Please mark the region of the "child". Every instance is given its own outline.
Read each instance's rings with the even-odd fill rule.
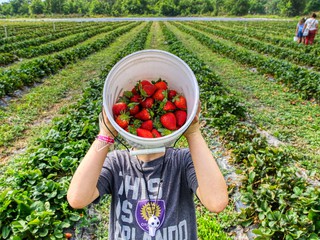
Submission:
[[[305,37],[303,35],[303,31],[302,31],[304,27],[305,22],[305,18],[302,18],[298,23],[296,29],[296,35],[298,39],[297,42],[300,43],[304,43]]]
[[[118,134],[108,120],[103,110],[102,114],[105,125],[100,120],[100,131],[98,136],[75,172],[68,191],[67,197],[70,204],[73,208],[83,208],[92,202],[98,203],[102,195],[111,194],[112,198],[110,215],[109,234],[109,239],[128,239],[135,240],[152,239],[197,239],[197,227],[194,200],[194,193],[209,211],[219,213],[228,205],[228,196],[227,187],[223,176],[204,139],[200,130],[199,117],[200,108],[192,123],[184,134],[189,145],[189,149],[181,149],[167,148],[165,153],[157,153],[146,155],[130,156],[127,150],[116,150],[109,152],[109,148],[113,142],[113,137]]]

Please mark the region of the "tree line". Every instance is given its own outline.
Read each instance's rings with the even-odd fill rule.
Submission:
[[[0,15],[5,16],[53,15],[51,14],[64,15],[93,15],[116,16],[141,15],[164,16],[194,16],[205,15],[209,16],[230,15],[234,15],[239,16],[249,14],[262,14],[288,16],[295,16],[308,14],[314,11],[320,11],[320,0],[194,0],[104,0],[10,0],[9,2],[0,4]]]

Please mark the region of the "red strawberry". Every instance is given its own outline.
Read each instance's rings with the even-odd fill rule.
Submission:
[[[167,82],[163,80],[159,79],[155,84],[154,82],[154,86],[158,89],[162,89],[165,90],[168,88]]]
[[[161,136],[161,134],[159,133],[160,132],[155,129],[152,129],[151,132],[152,133],[154,138],[162,137]]]
[[[143,108],[152,108],[154,101],[154,99],[150,97],[146,98],[143,102],[142,100],[141,105]]]
[[[136,130],[138,136],[146,138],[153,138],[153,133],[152,135],[151,131],[145,129],[139,128]]]
[[[112,108],[113,113],[116,117],[117,116],[126,111],[127,109],[127,104],[123,102],[118,102],[114,104]]]
[[[159,101],[163,101],[163,99],[165,99],[167,95],[167,91],[162,89],[157,89],[159,90],[156,90],[152,97],[156,100]]]
[[[148,120],[143,122],[142,123],[140,127],[140,128],[145,129],[151,131],[153,128],[153,124],[152,120]]]
[[[131,91],[134,95],[138,94],[138,90],[137,92],[138,87],[136,86],[134,87],[133,87]]]
[[[141,82],[140,80],[138,84],[142,85],[140,86],[153,85],[150,81],[146,80],[142,80]]]
[[[130,102],[138,102],[138,104],[141,100],[141,96],[137,94],[135,94],[130,98]]]
[[[173,101],[177,108],[184,110],[188,109],[187,108],[187,105],[185,97],[184,97],[181,95],[177,95],[173,100]]]
[[[170,130],[175,130],[177,129],[176,124],[176,118],[174,114],[170,112],[165,114],[160,117],[161,124],[166,128]]]
[[[122,128],[125,129],[127,128],[129,124],[130,118],[128,114],[129,113],[122,113],[122,114],[117,116],[115,120],[118,125]]]
[[[151,119],[152,115],[153,115],[151,111],[148,111],[148,110],[144,108],[145,109],[142,109],[139,113],[135,114],[135,118],[145,121]]]
[[[164,106],[163,109],[165,111],[172,111],[176,109],[175,103],[174,105],[171,101],[167,101]]]
[[[168,99],[171,100],[177,95],[177,92],[174,90],[169,90],[168,95]]]
[[[187,112],[183,110],[176,110],[178,111],[174,111],[176,112],[174,113],[176,117],[177,127],[179,128],[186,122],[187,116]]]
[[[136,114],[140,111],[139,103],[135,102],[132,102],[128,104],[128,108],[129,108],[130,115],[134,116]]]
[[[144,80],[140,82],[139,83],[139,87],[140,93],[142,97],[148,97],[152,96],[155,91],[156,91],[156,87],[150,82],[148,80]]]

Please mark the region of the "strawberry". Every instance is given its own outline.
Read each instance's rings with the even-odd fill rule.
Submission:
[[[156,100],[159,101],[163,101],[166,97],[167,99],[167,90],[159,89],[157,90],[156,90],[152,97]]]
[[[187,116],[187,112],[183,110],[178,110],[174,112],[174,113],[176,117],[177,127],[179,128],[186,122]]]
[[[154,83],[154,86],[158,89],[160,89],[167,90],[168,88],[167,82],[163,80],[159,79],[158,81]]]
[[[151,119],[153,115],[152,111],[146,110],[148,109],[143,108],[141,111],[136,114],[135,115],[134,117],[141,120],[145,121]]]
[[[161,136],[161,134],[159,132],[159,130],[158,132],[155,128],[151,130],[151,134],[152,133],[154,138],[162,137]]]
[[[171,100],[177,95],[177,92],[174,90],[169,90],[168,95],[168,99]]]
[[[64,234],[66,239],[70,239],[72,237],[72,233],[68,232],[67,232]]]
[[[115,120],[118,125],[122,128],[125,129],[127,128],[129,124],[130,118],[128,114],[129,113],[123,113],[119,115],[118,115]]]
[[[135,102],[132,102],[128,104],[128,108],[129,108],[130,115],[134,116],[136,114],[140,111],[139,103]]]
[[[112,111],[115,116],[117,116],[126,111],[127,109],[127,104],[123,102],[118,102],[114,104],[112,108]]]
[[[155,91],[156,91],[156,87],[150,82],[146,80],[142,80],[144,81],[139,82],[139,89],[142,97],[148,97],[152,96]]]
[[[138,84],[142,86],[151,85],[153,85],[150,81],[146,80],[141,80],[143,81],[139,81]]]
[[[142,100],[141,105],[143,108],[152,108],[154,101],[154,99],[150,97],[146,98],[143,102]]]
[[[136,130],[138,136],[146,138],[153,138],[153,133],[152,135],[151,131],[145,129],[139,128]]]
[[[140,127],[140,128],[145,129],[151,131],[153,128],[153,124],[152,120],[148,120],[143,122],[142,123]]]
[[[132,88],[131,92],[135,95],[139,94],[138,93],[138,87],[136,86]]]
[[[174,114],[170,112],[165,114],[160,117],[161,124],[166,128],[170,130],[175,130],[177,129],[176,124],[176,118]]]
[[[165,111],[172,111],[176,109],[175,103],[174,105],[171,101],[167,101],[164,106],[163,109]]]
[[[184,97],[181,95],[176,95],[178,96],[174,97],[173,101],[177,108],[184,110],[186,110],[187,109],[187,105],[185,97]]]
[[[141,96],[137,94],[135,94],[130,98],[130,102],[138,102],[138,104],[141,100]]]

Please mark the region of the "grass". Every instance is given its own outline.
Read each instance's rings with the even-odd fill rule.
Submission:
[[[136,30],[143,26],[139,26],[130,32],[120,37],[107,48],[97,53],[92,55],[85,59],[69,66],[62,70],[58,74],[49,77],[40,85],[31,89],[20,98],[10,101],[8,107],[0,109],[0,148],[2,151],[0,158],[5,158],[13,149],[9,147],[19,146],[20,149],[28,143],[31,136],[36,137],[41,128],[47,125],[53,117],[59,115],[60,109],[66,109],[80,98],[82,90],[88,80],[98,77],[102,68],[112,59],[112,55],[116,54],[126,42],[129,42],[130,38]]]
[[[249,113],[250,119],[260,128],[267,131],[272,135],[276,137],[287,145],[292,146],[292,150],[297,153],[306,155],[311,159],[302,163],[308,168],[312,170],[315,166],[320,170],[319,152],[320,154],[320,136],[319,132],[320,120],[320,108],[318,104],[310,101],[304,101],[295,93],[289,92],[287,88],[268,80],[268,77],[252,71],[248,68],[230,59],[226,58],[214,53],[209,49],[202,45],[191,36],[188,36],[172,26],[170,26],[188,48],[195,53],[209,65],[221,78],[224,84],[232,93],[240,98],[247,108]]]

